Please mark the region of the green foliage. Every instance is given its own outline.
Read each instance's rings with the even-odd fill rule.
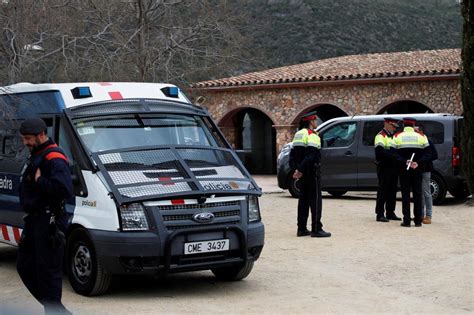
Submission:
[[[240,0],[238,5],[252,17],[252,22],[241,25],[242,33],[251,38],[249,50],[256,53],[259,58],[253,67],[263,69],[295,64],[344,55],[384,52],[453,48],[461,47],[462,20],[459,4],[454,0],[437,0],[424,1],[402,0],[287,0],[249,1]]]

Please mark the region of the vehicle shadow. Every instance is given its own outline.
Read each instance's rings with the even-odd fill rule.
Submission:
[[[121,276],[114,276],[110,290],[105,294],[93,298],[103,300],[127,299],[134,300],[139,299],[158,298],[191,297],[211,298],[218,295],[223,291],[236,293],[241,292],[249,292],[250,289],[254,289],[258,282],[252,280],[252,273],[246,280],[234,282],[218,281],[210,271],[200,271],[198,272],[192,272],[176,274],[172,274],[165,276],[141,276],[137,275]],[[0,265],[1,269],[7,271],[16,271],[17,248],[6,245],[0,245]],[[64,276],[63,290],[71,292],[75,294],[67,279],[66,273]]]
[[[118,276],[114,277],[110,290],[105,295],[96,297],[104,300],[120,298],[122,300],[131,299],[129,300],[156,298],[184,298],[188,297],[197,298],[211,298],[220,294],[224,291],[229,292],[229,294],[238,294],[238,292],[248,292],[253,289],[258,285],[258,281],[252,281],[252,274],[245,280],[233,282],[218,281],[210,271],[201,271],[199,272],[192,272],[176,274],[172,274],[165,276]]]
[[[0,244],[0,267],[4,267],[8,268],[11,266],[12,268],[16,268],[17,250],[17,248],[12,246]]]

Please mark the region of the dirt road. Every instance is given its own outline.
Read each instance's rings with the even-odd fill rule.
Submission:
[[[107,295],[89,298],[75,294],[66,280],[63,295],[63,303],[76,314],[234,313],[346,313],[375,314],[386,313],[473,314],[474,307],[474,208],[449,200],[446,205],[434,207],[433,224],[421,227],[401,228],[398,222],[381,223],[375,222],[373,211],[375,201],[373,194],[353,194],[337,199],[325,196],[323,220],[326,229],[334,234],[330,239],[300,238],[295,237],[296,201],[286,193],[264,195],[261,199],[262,214],[266,225],[266,246],[251,275],[244,281],[233,283],[217,282],[210,272],[197,272],[170,276],[164,280],[157,280],[138,278],[121,278]],[[29,294],[21,283],[15,269],[16,250],[0,244],[0,315],[12,312],[35,313],[41,312],[42,308]],[[396,209],[402,209],[399,201]]]

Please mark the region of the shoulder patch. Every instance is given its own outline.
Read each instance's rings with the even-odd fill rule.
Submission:
[[[59,152],[49,152],[45,157],[45,159],[49,161],[50,160],[58,158],[63,160],[67,162],[68,164],[68,160],[67,157],[63,154]]]

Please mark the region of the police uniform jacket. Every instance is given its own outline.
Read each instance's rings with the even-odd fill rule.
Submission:
[[[321,158],[320,150],[321,146],[320,138],[317,133],[308,128],[303,128],[296,133],[293,140],[293,147],[290,153],[290,166],[292,170],[299,170],[301,173],[306,174],[315,170],[319,166]]]
[[[391,146],[391,143],[393,139],[393,134],[383,128],[376,136],[374,141],[375,151],[375,156],[377,164],[382,167],[387,168],[396,168],[398,164],[394,156],[393,155],[393,151],[390,150]]]
[[[391,146],[394,151],[394,155],[399,164],[400,170],[406,171],[406,161],[410,159],[413,153],[415,153],[413,161],[417,162],[419,166],[415,171],[422,171],[427,163],[431,160],[431,155],[429,149],[429,143],[427,137],[421,133],[416,132],[413,127],[406,126],[402,132],[395,134],[391,143]],[[408,171],[412,171],[411,167]]]
[[[48,209],[55,210],[66,200],[72,195],[72,183],[70,171],[67,159],[61,149],[50,139],[48,141],[33,149],[23,172],[20,187],[20,201],[23,208],[27,213],[31,213],[40,212]],[[39,167],[41,175],[36,183],[35,179],[35,173]]]

